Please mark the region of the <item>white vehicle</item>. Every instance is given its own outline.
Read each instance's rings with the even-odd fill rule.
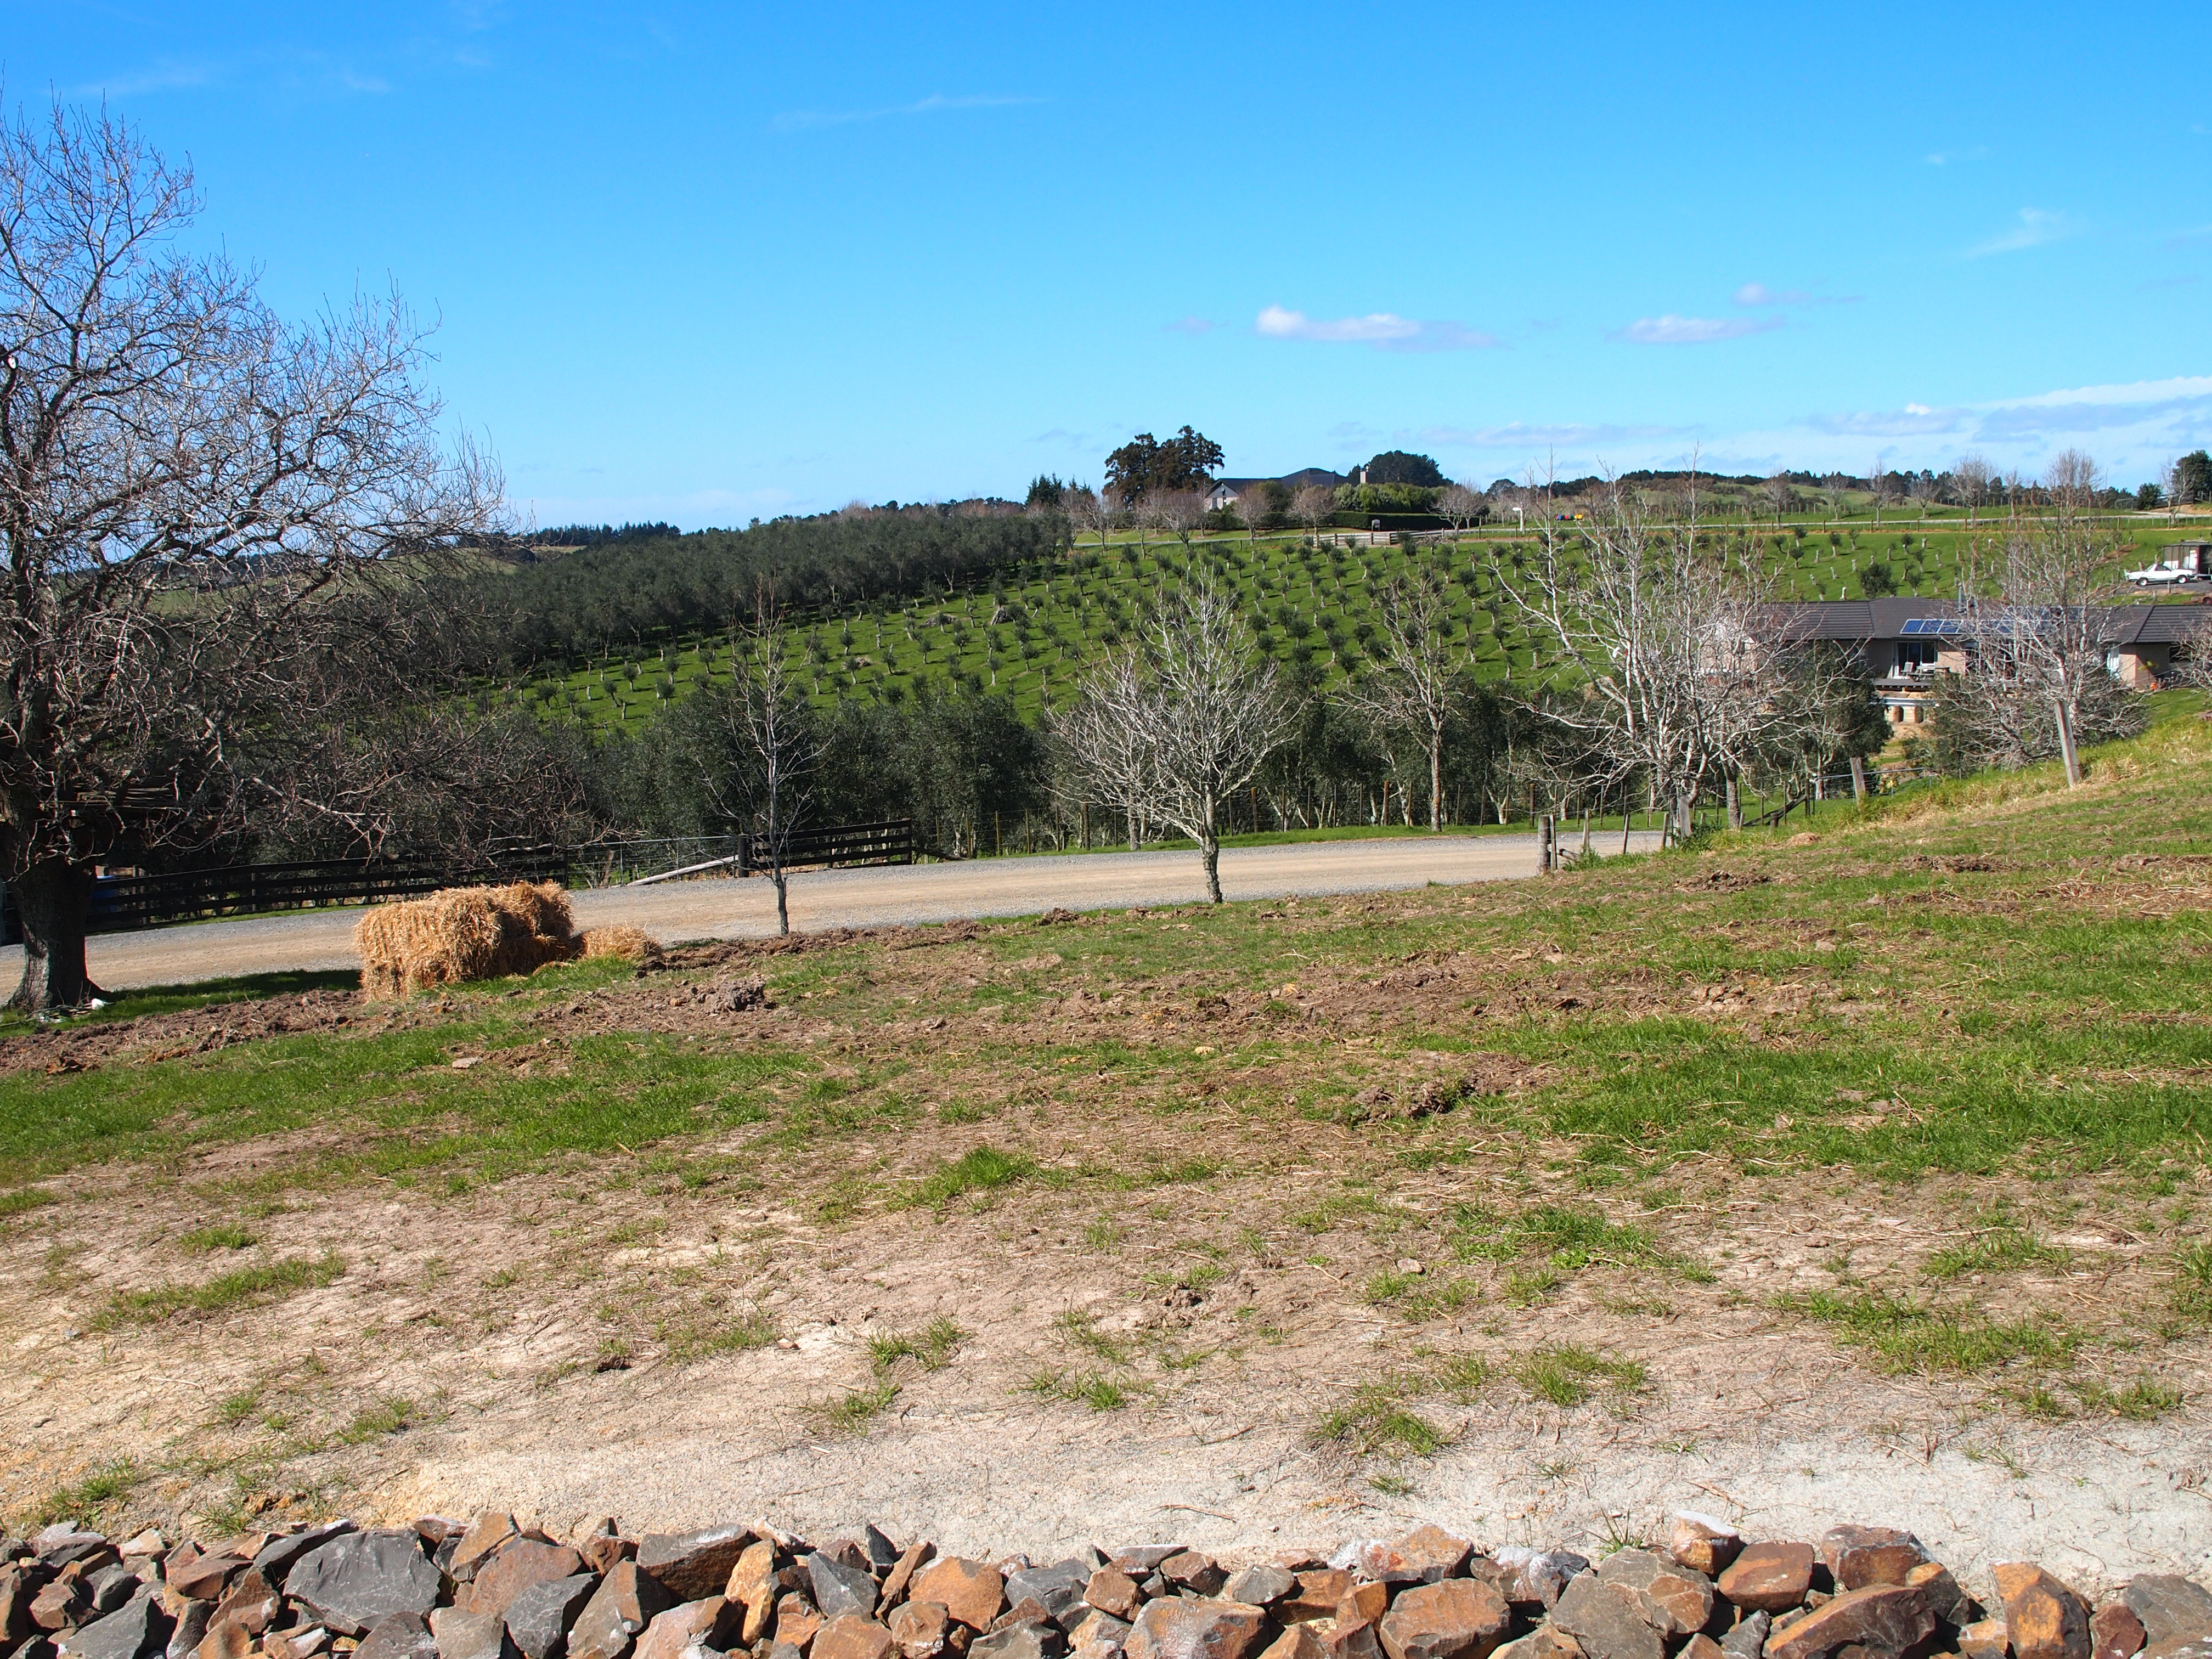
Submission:
[[[2126,579],[2139,587],[2190,583],[2203,579],[2197,571],[2186,566],[2169,562],[2161,562],[2149,567],[2125,573]]]

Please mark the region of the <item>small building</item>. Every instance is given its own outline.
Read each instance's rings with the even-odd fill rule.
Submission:
[[[1345,482],[1343,476],[1322,468],[1307,467],[1274,479],[1254,477],[1218,479],[1204,497],[1204,507],[1212,512],[1232,507],[1237,500],[1255,485],[1273,481],[1291,493],[1316,484],[1333,490]]]

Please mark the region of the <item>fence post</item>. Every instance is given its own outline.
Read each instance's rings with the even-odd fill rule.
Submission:
[[[1556,862],[1555,837],[1555,820],[1551,814],[1539,815],[1535,821],[1538,845],[1538,874],[1549,875],[1554,872]]]

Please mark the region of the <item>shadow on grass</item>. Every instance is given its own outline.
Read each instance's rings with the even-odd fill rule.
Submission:
[[[115,993],[110,1006],[77,1018],[89,1021],[125,1019],[224,1004],[329,990],[357,993],[361,986],[358,969],[291,970],[131,988]]]

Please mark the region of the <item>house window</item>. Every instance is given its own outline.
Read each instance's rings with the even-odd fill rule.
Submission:
[[[1915,673],[1933,666],[1937,660],[1940,641],[1935,639],[1922,638],[1902,640],[1896,642],[1896,672],[1900,674]]]

